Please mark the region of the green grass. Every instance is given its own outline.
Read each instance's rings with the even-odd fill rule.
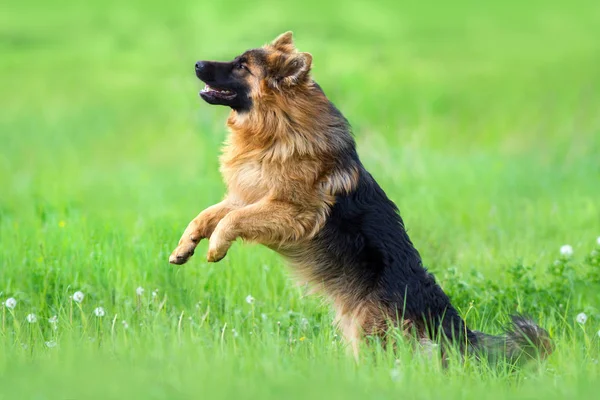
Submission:
[[[297,2],[286,7],[275,1],[23,1],[8,0],[0,8],[0,302],[12,296],[18,303],[13,310],[1,306],[0,349],[0,399],[131,398],[158,399],[209,398],[594,398],[599,387],[600,267],[600,119],[600,5],[595,1],[313,2]],[[557,349],[547,362],[534,363],[516,372],[471,361],[447,369],[404,346],[395,355],[376,346],[366,350],[357,366],[334,331],[329,306],[295,285],[280,257],[259,246],[235,244],[226,259],[215,265],[204,262],[205,242],[185,267],[173,267],[166,261],[189,220],[224,194],[217,161],[227,110],[208,106],[200,101],[192,64],[198,59],[228,59],[287,30],[295,31],[297,47],[314,55],[314,77],[352,123],[363,162],[399,206],[414,243],[472,328],[498,333],[509,312],[530,312],[554,337]],[[568,243],[575,249],[572,260],[560,259],[559,247]],[[70,299],[77,289],[86,294],[80,305]],[[574,322],[579,311],[589,315],[585,326]],[[96,306],[105,308],[105,317],[94,316]],[[26,322],[29,313],[37,314],[37,323]],[[57,314],[57,330],[47,320]],[[249,293],[257,300],[251,305],[244,300]],[[138,285],[146,289],[142,296],[135,295]]]

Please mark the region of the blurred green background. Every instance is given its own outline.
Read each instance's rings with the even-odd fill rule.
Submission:
[[[58,396],[122,397],[129,382],[143,398],[191,398],[203,387],[227,387],[224,396],[310,395],[303,383],[336,381],[327,396],[402,395],[401,385],[389,377],[389,367],[376,362],[358,368],[330,345],[337,340],[328,307],[294,286],[278,256],[258,246],[236,244],[222,263],[210,266],[204,262],[205,243],[186,267],[173,267],[166,262],[188,221],[204,208],[220,200],[225,190],[218,172],[218,156],[228,111],[202,103],[192,65],[199,59],[230,59],[247,49],[265,44],[284,31],[293,30],[297,47],[314,55],[313,76],[353,125],[361,159],[400,209],[410,234],[428,267],[440,277],[451,268],[465,272],[474,269],[507,286],[506,268],[521,263],[530,266],[537,281],[547,280],[542,267],[555,261],[561,244],[573,245],[576,257],[594,248],[600,229],[600,4],[596,1],[340,1],[282,2],[278,1],[10,1],[0,3],[0,301],[13,296],[19,303],[14,310],[3,309],[0,396],[53,396],[43,389],[48,382],[56,383]],[[500,396],[541,394],[531,386],[519,392],[489,372],[483,384],[475,375],[447,374],[425,368],[422,375],[402,375],[402,383],[414,378],[413,396],[440,395],[426,382],[438,382],[449,397],[479,396],[494,387]],[[584,394],[598,370],[565,352],[553,365],[569,363],[572,378],[556,385],[556,375],[539,377],[548,395]],[[109,363],[101,376],[114,382],[115,393],[85,383],[61,392],[79,371],[79,354]],[[283,318],[293,331],[306,320],[315,328],[291,336],[311,343],[309,350],[290,350],[287,338],[271,342],[270,336]],[[236,327],[246,342],[223,344],[223,334]],[[258,321],[266,322],[259,346],[249,334]],[[66,323],[56,334],[45,321],[54,314]],[[81,310],[69,298],[76,289],[87,294]],[[111,332],[112,348],[89,340]],[[494,321],[475,317],[470,324],[498,329]],[[108,312],[101,324],[90,313],[99,305]],[[40,316],[35,330],[24,321],[29,312]],[[123,320],[137,320],[127,333],[117,334]],[[592,343],[596,327],[589,338],[569,342],[575,348]],[[578,367],[588,371],[590,380],[576,380]],[[18,379],[24,376],[39,376],[38,386]],[[470,299],[458,298],[458,307],[466,311]],[[60,344],[54,349],[44,348],[49,337]],[[243,300],[250,293],[258,300],[251,307]],[[142,300],[134,294],[138,285],[146,289]],[[479,310],[483,316],[512,310]],[[229,386],[225,382],[242,377],[244,384]],[[598,355],[585,347],[587,363]],[[196,369],[208,382],[196,384]]]

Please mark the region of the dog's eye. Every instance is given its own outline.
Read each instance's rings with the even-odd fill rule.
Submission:
[[[241,69],[246,70],[248,71],[248,67],[243,63],[238,63],[236,66],[237,69]]]

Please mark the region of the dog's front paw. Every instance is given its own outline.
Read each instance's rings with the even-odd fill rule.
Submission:
[[[177,247],[172,253],[169,258],[169,263],[180,265],[186,263],[188,260],[194,253],[197,243],[190,239],[188,240],[181,240]]]
[[[231,242],[224,241],[219,238],[215,238],[211,237],[209,247],[207,254],[207,262],[217,262],[221,260],[226,256],[227,252],[231,245]]]

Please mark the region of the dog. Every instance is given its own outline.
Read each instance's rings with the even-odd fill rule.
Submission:
[[[360,339],[368,334],[384,339],[392,326],[409,336],[416,335],[420,343],[447,343],[456,345],[463,352],[501,354],[509,360],[516,360],[523,354],[532,357],[545,357],[553,350],[548,332],[525,317],[513,316],[511,327],[501,336],[493,336],[469,329],[433,276],[423,267],[420,255],[411,242],[397,208],[361,163],[348,121],[328,99],[319,85],[311,77],[312,55],[295,49],[291,32],[286,32],[264,47],[249,50],[229,62],[199,61],[195,64],[196,75],[206,85],[199,95],[206,103],[231,107],[227,123],[230,132],[220,159],[222,175],[227,185],[227,193],[223,201],[206,209],[190,222],[169,259],[172,264],[184,264],[192,255],[201,239],[209,239],[207,262],[217,262],[224,258],[233,242],[238,238],[268,246],[288,260],[297,276],[330,299],[335,310],[337,324],[354,354],[358,356]]]

